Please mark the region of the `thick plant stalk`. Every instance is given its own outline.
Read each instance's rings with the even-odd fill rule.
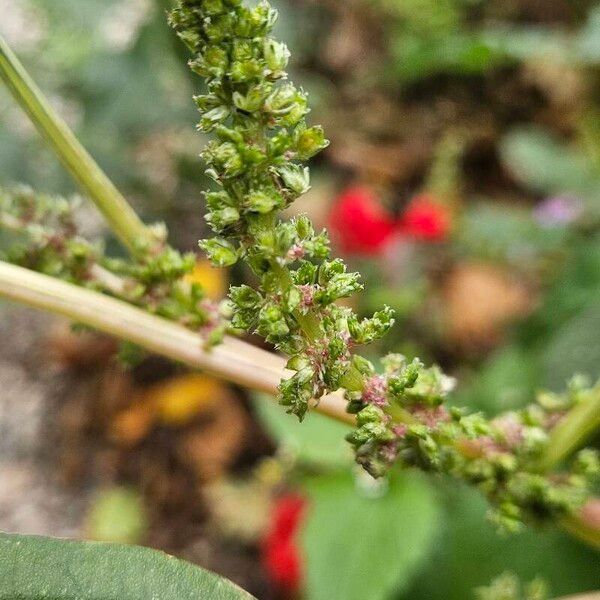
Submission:
[[[0,296],[29,306],[59,314],[122,339],[131,341],[149,350],[248,388],[275,395],[281,379],[289,376],[284,359],[271,353],[234,338],[226,337],[223,343],[209,350],[204,349],[197,335],[180,325],[155,316],[113,298],[13,265],[0,261]],[[591,545],[600,547],[600,500],[591,499],[578,514],[563,520],[561,524],[569,532]],[[316,408],[318,412],[340,421],[352,424],[355,418],[345,412],[346,403],[341,392],[322,396]]]
[[[572,535],[580,539],[593,547],[600,548],[600,499],[591,497],[581,509],[578,514],[563,518],[560,523],[562,527]]]
[[[0,77],[41,134],[56,153],[65,167],[106,218],[113,232],[130,251],[135,252],[141,248],[156,244],[155,237],[139,218],[133,209],[91,156],[83,147],[63,120],[58,116],[18,59],[0,35]]]
[[[0,296],[40,309],[59,314],[122,339],[131,341],[151,351],[184,363],[190,367],[200,369],[242,386],[275,395],[281,378],[289,376],[283,358],[228,336],[223,343],[210,350],[205,350],[198,335],[180,325],[155,316],[116,299],[7,263],[0,262]],[[352,423],[354,419],[345,412],[345,402],[340,394],[331,394],[321,399],[317,408],[320,412],[343,422]]]
[[[549,471],[565,459],[591,435],[600,428],[600,394],[592,391],[575,406],[569,412],[562,421],[555,426],[550,435],[548,449],[540,461],[539,468],[543,471]]]

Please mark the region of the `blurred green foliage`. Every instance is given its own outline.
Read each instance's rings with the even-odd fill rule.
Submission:
[[[461,204],[453,239],[441,248],[418,247],[408,275],[388,284],[382,262],[369,261],[366,276],[369,291],[363,309],[386,303],[401,309],[401,322],[394,349],[440,359],[462,376],[456,401],[493,413],[528,403],[539,386],[558,390],[576,370],[595,378],[600,375],[600,120],[599,116],[600,8],[597,2],[547,2],[548,21],[527,0],[364,0],[321,3],[279,0],[281,37],[289,41],[305,86],[334,113],[365,106],[367,115],[350,113],[339,130],[327,128],[333,140],[372,130],[373,145],[396,136],[399,143],[431,136],[437,144],[451,125],[467,144],[485,123],[484,142],[493,137],[492,159],[480,163],[482,143],[459,155],[455,166],[465,180],[469,157],[475,175],[455,192]],[[479,587],[508,569],[528,581],[539,575],[549,582],[553,597],[600,587],[599,556],[557,530],[529,531],[505,539],[485,522],[485,505],[477,494],[436,479],[427,483],[411,474],[394,474],[387,489],[356,478],[347,468],[349,453],[342,439],[345,428],[313,413],[302,426],[268,403],[259,402],[256,411],[271,435],[297,462],[295,477],[309,497],[310,509],[303,543],[308,557],[308,600],[370,598],[466,600]],[[196,91],[185,64],[185,53],[166,25],[164,12],[169,0],[10,0],[4,3],[0,30],[87,148],[148,218],[166,218],[183,244],[194,243],[202,234],[198,191],[207,184],[197,157],[204,141],[192,131],[197,115],[191,96]],[[501,266],[535,284],[540,293],[534,311],[506,329],[503,342],[489,352],[466,358],[443,347],[439,314],[431,300],[437,281],[449,264],[469,259]],[[71,193],[75,188],[4,90],[0,89],[0,184],[22,181],[45,192]],[[377,45],[384,47],[368,77],[338,72],[321,61],[330,27],[349,5],[379,25]],[[139,535],[142,530],[136,497],[105,497],[95,509],[94,528],[104,537]],[[553,195],[570,195],[584,202],[586,216],[573,226],[541,227],[532,209],[540,200]],[[418,171],[388,185],[391,210],[397,213],[433,167],[428,154]],[[352,179],[360,169],[336,158],[320,166],[330,180]],[[385,95],[398,112],[373,126],[373,109],[367,100]],[[569,104],[562,96],[552,113],[555,92],[573,96],[565,75],[573,72],[590,87]],[[541,71],[545,78],[523,100],[524,81]],[[409,110],[416,101],[428,118],[419,121]],[[498,183],[485,187],[486,177],[495,170]],[[436,129],[427,121],[448,118]]]

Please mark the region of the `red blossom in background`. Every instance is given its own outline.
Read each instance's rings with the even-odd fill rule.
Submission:
[[[348,188],[339,195],[332,207],[328,217],[328,227],[339,249],[346,254],[369,256],[380,254],[394,237],[403,237],[426,242],[439,242],[447,239],[451,226],[451,217],[448,208],[431,196],[426,194],[413,197],[400,218],[394,219],[384,208],[370,189],[358,186]]]
[[[340,250],[346,254],[369,255],[377,254],[382,250],[393,234],[395,229],[394,220],[384,209],[371,190],[365,187],[351,187],[342,192],[334,203],[328,217],[328,226]]]
[[[293,593],[301,588],[303,580],[303,568],[301,554],[296,542],[296,535],[300,526],[307,501],[302,496],[295,494],[288,494],[279,498],[274,505],[271,524],[263,541],[262,550],[262,561],[269,578],[278,589],[285,593]]]
[[[447,207],[437,201],[430,195],[424,194],[415,197],[411,200],[398,222],[399,231],[403,234],[418,240],[434,242],[443,241],[447,236],[450,230],[451,224],[451,218]]]

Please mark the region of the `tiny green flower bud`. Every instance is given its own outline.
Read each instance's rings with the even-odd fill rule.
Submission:
[[[357,354],[355,354],[352,359],[352,364],[355,369],[363,375],[370,376],[376,371],[372,363],[367,359]]]
[[[302,125],[297,127],[294,136],[294,142],[297,154],[297,158],[301,160],[307,160],[314,156],[329,145],[329,141],[325,139],[323,128],[320,126],[315,126],[308,128]]]
[[[292,221],[295,227],[298,237],[302,239],[306,239],[312,237],[314,234],[314,228],[309,218],[305,216],[301,216]]]
[[[400,368],[399,373],[388,378],[388,389],[393,398],[400,403],[404,398],[404,392],[414,387],[423,368],[423,365],[419,359],[414,359],[411,363]],[[394,365],[395,368],[399,363],[399,362]],[[404,356],[401,361],[405,361]],[[415,396],[410,399],[415,400]]]
[[[591,478],[600,475],[600,457],[598,453],[595,449],[587,448],[579,451],[576,455],[574,463],[574,471],[577,473]]]
[[[233,14],[225,13],[225,14],[204,18],[204,33],[211,43],[208,47],[209,51],[215,48],[217,44],[226,40],[230,37],[234,22]]]
[[[211,238],[200,242],[199,245],[206,253],[208,257],[215,266],[222,267],[232,266],[238,259],[238,254],[234,246],[228,241],[222,238]]]
[[[244,95],[236,91],[233,93],[232,98],[235,105],[240,110],[251,113],[258,111],[261,107],[268,92],[261,86],[254,86]]]
[[[229,59],[227,51],[223,47],[217,46],[210,46],[206,48],[202,58],[205,67],[211,75],[220,76],[225,73],[229,66]]]
[[[234,61],[242,62],[258,58],[254,42],[250,39],[238,39],[233,39],[231,54]]]
[[[276,343],[281,338],[285,336],[289,333],[289,328],[286,322],[280,307],[274,304],[265,304],[259,314],[259,323],[258,332],[268,340]]]
[[[332,276],[327,283],[325,288],[315,295],[315,299],[322,304],[329,304],[339,299],[351,296],[353,293],[362,289],[362,284],[359,282],[360,274],[356,273],[349,273],[343,272]]]
[[[203,0],[202,7],[206,14],[211,15],[217,15],[223,13],[225,9],[222,0]]]
[[[214,231],[219,232],[231,225],[239,221],[240,216],[238,211],[232,207],[225,207],[225,208],[209,212],[205,217],[206,220]]]
[[[299,267],[294,273],[294,280],[297,285],[309,285],[314,283],[316,279],[318,267],[314,264],[307,261],[302,261]]]
[[[230,177],[240,174],[243,170],[244,165],[241,157],[235,145],[230,142],[224,142],[224,143],[212,146],[209,150],[209,157],[216,168],[220,168],[223,172],[223,176]]]
[[[218,106],[204,113],[201,117],[201,119],[198,125],[199,129],[204,132],[210,132],[213,128],[227,119],[230,113],[229,109],[225,106]]]
[[[176,34],[188,48],[191,52],[196,52],[201,43],[201,38],[199,34],[191,30],[183,30],[185,31],[180,31]],[[208,72],[205,73],[196,71],[199,75],[203,76],[207,76]],[[190,67],[195,70],[192,66],[193,61],[190,61]]]
[[[293,377],[281,381],[278,388],[280,393],[279,402],[284,406],[288,407],[288,412],[296,415],[301,422],[308,410],[309,402],[312,396],[312,388],[313,372],[311,367],[300,369]]]
[[[264,105],[264,111],[275,116],[282,116],[299,109],[305,113],[306,111],[306,96],[290,83],[276,87],[270,95],[266,99]]]
[[[281,178],[285,186],[296,196],[302,195],[310,189],[310,177],[308,168],[293,164],[286,164],[277,168],[276,172]]]
[[[290,53],[285,43],[276,41],[271,38],[265,38],[263,46],[263,55],[268,68],[274,76],[281,77],[289,61]]]
[[[361,426],[367,423],[375,423],[384,421],[385,417],[384,411],[380,408],[374,405],[369,405],[362,409],[357,415],[357,425]]]
[[[301,302],[302,296],[299,290],[295,287],[291,287],[285,295],[285,309],[290,313],[297,309]]]
[[[208,207],[212,210],[216,210],[221,209],[225,207],[235,207],[235,201],[228,193],[224,191],[218,192],[208,192],[204,194],[206,201]]]
[[[230,288],[230,296],[231,300],[237,307],[245,309],[257,310],[263,300],[262,296],[254,289],[246,285],[235,287]]]
[[[262,72],[262,68],[260,62],[255,59],[242,61],[235,61],[231,67],[231,77],[234,82],[241,83],[259,79]]]
[[[258,189],[260,190],[251,191],[246,197],[244,204],[246,210],[263,214],[268,213],[282,205],[283,201],[280,195],[275,191]]]
[[[300,354],[291,357],[286,364],[286,368],[291,370],[298,371],[310,368],[310,362],[306,356]]]
[[[199,111],[203,113],[208,111],[215,107],[222,106],[222,100],[217,96],[213,94],[205,94],[199,95],[192,96],[197,106]]]
[[[359,344],[368,344],[384,336],[394,324],[394,311],[386,305],[383,310],[374,313],[373,317],[369,319],[364,319],[359,322],[357,318],[353,318],[348,321],[348,325],[350,333],[354,341]]]

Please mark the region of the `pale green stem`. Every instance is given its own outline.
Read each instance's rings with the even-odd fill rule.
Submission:
[[[584,396],[562,419],[550,432],[547,450],[536,466],[542,471],[548,471],[552,469],[569,456],[575,450],[582,445],[584,441],[600,427],[600,386],[596,385],[593,389],[583,392]]]
[[[600,500],[597,498],[591,498],[577,513],[563,518],[560,523],[566,531],[590,545],[600,549]]]
[[[90,155],[83,147],[66,124],[56,113],[2,37],[0,35],[0,76],[19,104],[28,115],[35,126],[56,153],[65,167],[106,218],[113,232],[130,251],[135,252],[142,247],[150,247],[156,244],[156,240],[150,229],[146,227],[126,200]]]
[[[0,261],[0,296],[40,309],[56,313],[122,339],[132,341],[148,350],[181,362],[242,386],[275,395],[280,380],[291,375],[285,368],[285,359],[232,337],[226,337],[223,343],[209,350],[204,349],[201,338],[198,334],[178,324],[153,315],[119,300],[10,264]],[[343,422],[352,423],[354,418],[345,412],[345,402],[341,394],[329,394],[321,399],[316,410]]]

